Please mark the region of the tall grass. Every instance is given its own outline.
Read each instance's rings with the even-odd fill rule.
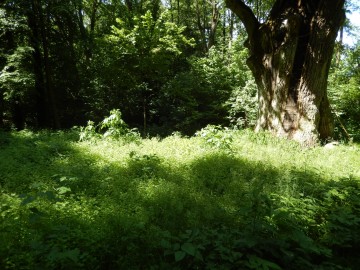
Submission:
[[[162,139],[145,139],[135,143],[109,139],[97,139],[79,142],[75,132],[22,132],[0,133],[0,269],[306,269],[355,269],[360,262],[356,252],[360,247],[360,148],[356,145],[341,145],[333,149],[318,148],[306,149],[293,142],[274,138],[265,133],[256,134],[250,131],[230,131],[213,129],[190,139],[175,135]]]

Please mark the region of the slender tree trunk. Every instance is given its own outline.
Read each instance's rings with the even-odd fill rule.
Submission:
[[[98,8],[100,4],[100,1],[98,0],[93,0],[91,8],[90,19],[90,31],[88,41],[87,56],[88,60],[90,60],[92,56],[94,44],[94,39],[95,29],[97,18],[96,16]]]
[[[131,0],[125,0],[125,4],[129,12],[132,12],[133,10],[133,4]]]
[[[25,112],[23,107],[23,103],[22,105],[21,102],[18,98],[16,99],[15,99],[12,105],[11,111],[12,113],[12,122],[14,123],[16,130],[23,130],[25,127]]]
[[[202,19],[201,13],[199,0],[196,0],[196,15],[197,25],[200,33],[201,39],[202,44],[204,52],[207,52],[208,48],[207,47],[205,27],[205,23]]]
[[[56,99],[53,87],[52,74],[49,56],[49,45],[47,35],[47,31],[45,21],[42,11],[40,6],[38,6],[39,12],[39,18],[40,34],[42,42],[44,64],[45,84],[48,97],[49,104],[51,112],[52,120],[51,126],[57,129],[61,128],[60,127],[60,123],[57,106]],[[39,5],[38,1],[36,0],[34,1]],[[46,18],[50,18],[48,13]]]
[[[233,32],[234,34],[234,15],[231,11],[230,17],[229,20],[230,18],[229,27],[229,48],[233,47],[232,46],[233,39],[234,37]]]
[[[219,21],[220,13],[218,6],[218,4],[216,0],[212,0],[211,5],[212,3],[212,13],[209,31],[209,34],[207,47],[208,51],[215,43],[216,39],[215,40],[216,35],[216,32]]]
[[[177,0],[177,24],[180,24],[180,0]]]
[[[4,122],[4,103],[3,96],[4,95],[0,94],[0,129],[3,128],[5,123]]]
[[[336,54],[336,65],[338,66],[340,63],[341,59],[341,55],[343,48],[343,36],[344,28],[342,25],[340,28],[340,35],[338,44]]]
[[[85,41],[87,40],[87,36],[84,21],[83,10],[83,6],[81,1],[80,4],[77,8],[78,21],[79,29],[81,36],[82,40]]]
[[[222,23],[224,24],[222,26],[223,30],[222,28],[223,42],[224,47],[225,49],[226,39],[226,25],[227,21],[226,23],[227,18],[226,9],[224,9],[223,12],[223,19]]]
[[[31,40],[34,50],[33,56],[34,60],[35,87],[37,91],[37,117],[39,127],[43,128],[47,127],[60,128],[60,124],[57,107],[55,94],[53,89],[51,69],[50,65],[49,44],[47,38],[47,33],[46,24],[50,22],[45,20],[41,0],[31,0],[31,10],[28,15],[29,26],[32,32]],[[46,18],[50,18],[48,13]]]
[[[227,0],[227,4],[240,18],[244,23],[248,36],[246,44],[250,52],[248,64],[255,78],[258,88],[258,97],[259,105],[257,130],[268,130],[279,136],[295,139],[305,145],[315,145],[319,139],[325,139],[332,136],[333,122],[327,95],[327,79],[337,33],[344,19],[343,0],[289,1],[277,0],[274,5],[266,22],[259,23],[251,9],[241,1],[233,0]]]
[[[147,102],[146,93],[144,93],[143,96],[143,137],[145,138],[147,134]]]
[[[171,22],[174,23],[174,10],[172,0],[169,0],[169,7],[171,15]]]
[[[49,127],[50,115],[48,105],[49,103],[45,87],[45,81],[43,71],[43,59],[41,47],[41,37],[39,28],[38,17],[38,5],[36,5],[35,0],[31,0],[31,10],[28,15],[29,26],[32,32],[31,39],[31,43],[34,50],[33,52],[35,85],[36,93],[37,122],[38,127],[41,128]]]

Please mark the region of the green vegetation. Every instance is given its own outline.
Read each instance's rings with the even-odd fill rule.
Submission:
[[[333,112],[336,116],[335,121],[337,125],[336,129],[338,137],[346,139],[352,139],[358,141],[360,140],[360,71],[359,67],[360,63],[359,61],[360,57],[360,41],[352,48],[345,49],[343,53],[344,57],[343,61],[333,65],[331,69],[329,80],[329,86],[328,88],[331,100]]]
[[[230,11],[222,0],[201,1],[177,0],[130,0],[124,1],[106,0],[64,0],[60,1],[42,0],[5,0],[0,3],[0,93],[0,128],[7,130],[38,129],[65,129],[86,124],[88,118],[99,123],[112,108],[121,108],[122,116],[131,129],[136,127],[143,136],[166,136],[178,131],[189,136],[208,125],[236,126],[242,128],[251,128],[255,126],[258,116],[258,90],[252,73],[246,63],[249,55],[246,29],[237,16]],[[332,109],[336,115],[337,139],[359,141],[359,122],[360,108],[358,103],[360,79],[359,68],[359,42],[347,47],[339,41],[336,46],[328,83]],[[275,1],[245,1],[259,21],[265,21]],[[358,9],[358,2],[346,0],[346,10],[350,12]],[[345,20],[342,31],[356,33],[349,22]]]
[[[360,147],[356,145],[340,145],[333,149],[319,147],[305,150],[295,143],[274,138],[265,133],[256,134],[248,130],[232,131],[210,126],[198,132],[196,137],[186,138],[176,134],[160,140],[156,138],[130,141],[119,136],[115,139],[110,136],[96,136],[79,141],[79,131],[59,132],[32,132],[25,130],[20,132],[0,133],[0,244],[0,269],[356,269],[360,262],[357,253],[360,247]]]
[[[298,26],[297,13],[313,24],[312,16],[328,12],[313,12],[315,6],[322,8],[334,2],[334,16],[340,14],[343,1],[303,1],[296,7],[295,1],[151,0],[4,0],[0,5],[0,269],[12,270],[55,269],[148,269],[152,270],[183,269],[273,269],[358,269],[360,244],[360,61],[360,42],[348,46],[337,40],[330,70],[316,54],[326,52],[326,62],[331,56],[329,42],[320,42],[318,47],[306,44],[314,39],[308,35],[306,25],[301,25],[301,38],[289,36]],[[310,58],[317,61],[321,76],[308,80],[322,85],[321,103],[327,105],[325,97],[329,96],[335,120],[335,136],[317,144],[312,148],[302,148],[299,144],[252,131],[261,117],[261,108],[283,114],[275,108],[279,102],[264,104],[253,73],[247,65],[255,59],[265,61],[267,86],[282,86],[281,80],[289,84],[292,99],[296,85],[302,84],[300,69],[308,72],[305,49],[314,50]],[[245,27],[240,18],[226,7],[225,3],[243,3],[242,11],[252,10],[252,27]],[[296,117],[287,113],[281,123],[285,131],[292,133]],[[344,21],[340,31],[357,33],[348,21]],[[359,9],[356,1],[346,0],[347,12]],[[340,144],[332,148],[321,147],[321,143],[337,140]],[[273,7],[274,23],[256,23],[254,19],[265,22]],[[270,57],[248,57],[258,48]],[[258,27],[257,39],[252,41],[246,32]],[[269,97],[289,97],[271,89]],[[299,61],[294,65],[287,59],[288,55]],[[334,36],[315,31],[318,37]],[[331,20],[330,30],[335,30],[335,20]],[[300,101],[296,108],[305,108]]]

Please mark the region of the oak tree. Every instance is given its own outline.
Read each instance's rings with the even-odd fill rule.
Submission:
[[[279,136],[295,139],[305,145],[315,145],[319,139],[325,139],[332,136],[333,128],[333,121],[327,93],[327,80],[338,30],[343,23],[345,18],[344,4],[345,0],[276,0],[273,5],[265,21],[259,21],[251,7],[241,0],[226,0],[226,4],[240,19],[244,24],[248,37],[245,45],[249,50],[250,55],[247,62],[255,78],[258,89],[258,99],[259,107],[257,129],[267,130]]]

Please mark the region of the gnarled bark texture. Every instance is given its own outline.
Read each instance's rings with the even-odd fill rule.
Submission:
[[[325,139],[332,136],[333,122],[327,95],[327,79],[337,33],[345,17],[343,8],[345,0],[277,0],[273,6],[267,19],[264,23],[259,23],[253,12],[242,0],[226,0],[227,5],[242,21],[248,34],[246,45],[251,53],[247,63],[255,78],[258,88],[259,110],[257,129],[268,130],[277,135],[299,141],[303,144],[311,146],[317,143],[319,139]]]

